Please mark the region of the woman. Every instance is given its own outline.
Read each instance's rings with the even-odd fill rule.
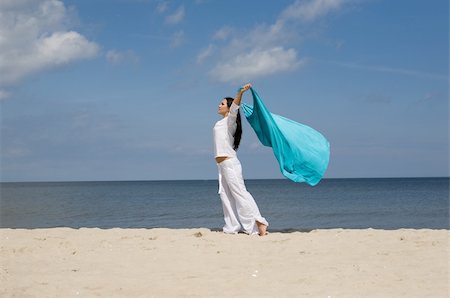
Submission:
[[[239,110],[242,94],[250,88],[252,84],[247,84],[239,90],[235,99],[227,97],[223,99],[219,106],[218,113],[223,116],[223,119],[216,122],[213,130],[214,140],[215,157],[219,170],[219,192],[223,208],[225,224],[222,232],[235,234],[242,230],[246,233],[251,235],[256,234],[263,236],[267,234],[268,222],[262,217],[255,201],[250,193],[246,189],[243,178],[241,165],[237,157],[236,152],[240,142],[242,132],[241,119]]]

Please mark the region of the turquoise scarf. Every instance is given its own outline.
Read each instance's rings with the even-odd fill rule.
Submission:
[[[265,146],[272,147],[274,155],[278,161],[282,174],[289,179],[295,182],[305,182],[312,186],[316,185],[322,178],[328,166],[330,153],[330,144],[323,135],[310,127],[293,121],[286,118],[269,112],[255,90],[251,88],[253,99],[253,107],[244,103],[241,104],[246,118],[255,132],[261,142]]]

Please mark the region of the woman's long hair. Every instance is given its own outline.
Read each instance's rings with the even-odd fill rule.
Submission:
[[[238,110],[236,121],[237,125],[236,131],[234,136],[234,140],[233,149],[236,151],[238,149],[240,142],[242,134],[242,130],[241,119],[240,111]],[[226,97],[228,109],[231,105],[234,99],[235,98],[227,97]]]

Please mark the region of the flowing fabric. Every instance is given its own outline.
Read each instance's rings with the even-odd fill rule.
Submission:
[[[240,104],[243,109],[245,116],[261,142],[265,146],[272,147],[274,155],[278,161],[282,174],[289,179],[295,182],[305,182],[312,186],[316,185],[322,178],[328,166],[330,153],[330,144],[322,134],[308,126],[296,122],[286,118],[269,112],[255,90],[251,88],[253,99],[253,106],[244,103]]]

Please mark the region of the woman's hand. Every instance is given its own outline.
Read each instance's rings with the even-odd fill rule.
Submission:
[[[241,87],[242,92],[244,92],[250,89],[252,86],[250,83],[249,83],[245,84],[245,85]]]
[[[234,102],[236,105],[240,105],[242,96],[243,93],[251,88],[253,86],[249,83],[246,84],[240,88],[239,89],[236,96],[234,100]]]

